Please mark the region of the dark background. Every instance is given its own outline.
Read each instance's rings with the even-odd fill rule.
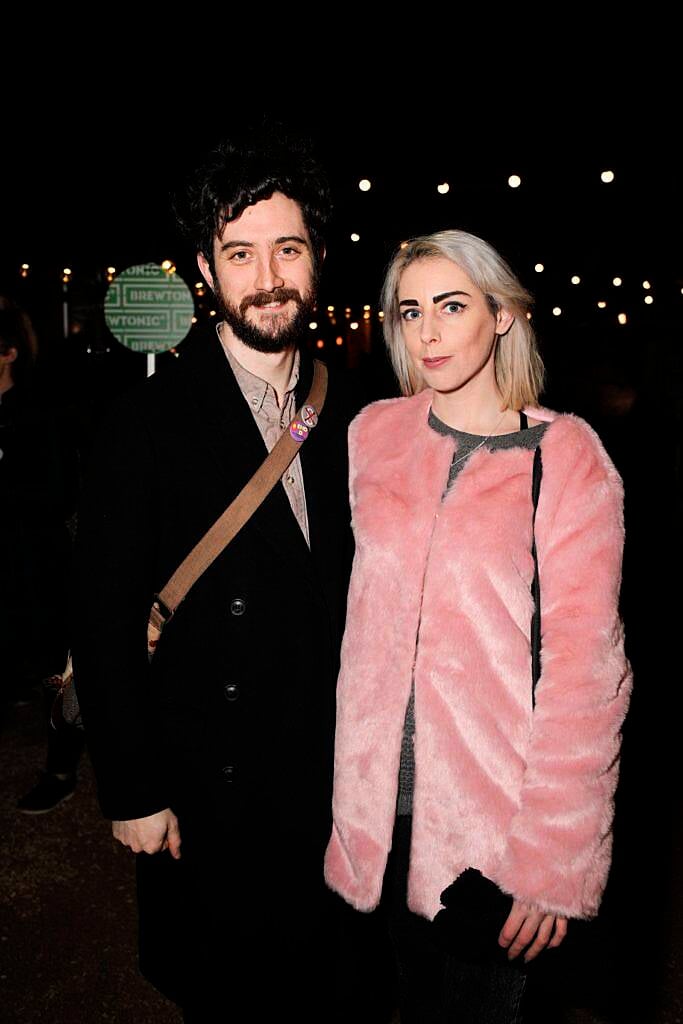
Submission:
[[[253,90],[260,55],[251,53],[242,64],[219,47],[204,56],[224,73],[218,82],[166,76],[127,79],[143,60],[133,45],[121,57],[115,77],[93,76],[97,58],[46,77],[37,95],[25,83],[38,72],[38,57],[13,81],[3,133],[6,139],[1,199],[0,291],[23,303],[34,318],[45,355],[45,388],[71,389],[81,431],[87,431],[101,397],[114,393],[145,373],[144,357],[124,350],[105,333],[99,307],[106,284],[103,269],[172,258],[191,287],[199,279],[192,258],[174,232],[168,194],[202,150],[243,120],[234,110],[277,113],[313,135],[329,172],[336,202],[320,305],[350,306],[357,319],[366,303],[372,306],[374,351],[358,364],[348,341],[334,357],[364,400],[391,393],[375,314],[383,269],[395,246],[409,235],[456,226],[484,236],[502,251],[536,299],[534,319],[549,374],[545,405],[582,414],[598,430],[625,480],[627,530],[623,607],[636,687],[625,735],[615,834],[615,859],[593,963],[578,968],[591,984],[583,999],[619,1021],[673,1021],[681,1006],[683,901],[679,749],[680,671],[675,651],[680,609],[681,325],[683,313],[680,194],[682,165],[674,107],[663,104],[666,88],[644,92],[640,78],[627,90],[604,74],[591,89],[561,88],[540,73],[532,102],[521,103],[512,71],[492,104],[479,93],[476,79],[453,76],[451,91],[425,83],[430,64],[420,64],[420,76],[387,75],[380,87],[363,89],[363,73],[374,58],[366,52],[304,68],[297,59],[268,69],[276,96],[265,103]],[[76,334],[61,338],[62,268],[73,269],[69,298]],[[523,178],[520,189],[509,189],[506,178],[515,172]],[[646,307],[642,281],[649,280],[654,303]],[[601,184],[601,170],[615,172],[613,184]],[[359,179],[371,179],[370,193],[359,192]],[[435,191],[442,180],[451,185],[445,197]],[[30,263],[29,277],[18,275],[22,262]],[[49,923],[49,899],[40,912]]]

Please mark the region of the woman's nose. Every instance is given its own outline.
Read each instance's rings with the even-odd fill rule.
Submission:
[[[433,314],[429,311],[425,311],[421,321],[421,325],[420,336],[421,340],[425,345],[440,341],[437,322]]]

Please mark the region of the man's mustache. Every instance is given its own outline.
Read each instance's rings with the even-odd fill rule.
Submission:
[[[272,292],[261,292],[246,296],[240,303],[239,309],[242,316],[250,306],[261,307],[274,302],[283,303],[292,300],[301,306],[303,300],[301,295],[297,289],[287,288],[275,288]]]

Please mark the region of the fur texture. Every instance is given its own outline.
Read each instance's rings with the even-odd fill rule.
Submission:
[[[378,904],[393,829],[403,722],[413,675],[415,682],[415,784],[408,906],[431,919],[440,908],[440,893],[468,866],[476,867],[514,897],[561,916],[590,918],[597,911],[610,863],[611,830],[620,738],[631,682],[618,612],[623,534],[621,481],[593,430],[578,417],[527,408],[529,417],[551,421],[542,441],[543,477],[535,527],[542,599],[542,672],[531,711],[532,523],[531,481],[533,452],[524,449],[478,450],[472,455],[442,503],[455,441],[434,432],[427,424],[431,390],[414,397],[374,403],[358,416],[350,428],[350,484],[356,544],[339,683],[332,835],[324,863],[328,884],[358,909],[369,910]]]

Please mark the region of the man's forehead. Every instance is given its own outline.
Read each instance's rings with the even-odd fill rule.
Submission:
[[[237,217],[226,222],[217,240],[225,245],[232,238],[245,242],[253,237],[254,241],[275,240],[297,234],[308,241],[308,236],[300,204],[281,193],[275,193],[271,196],[246,207]],[[230,208],[225,210],[228,217]]]

